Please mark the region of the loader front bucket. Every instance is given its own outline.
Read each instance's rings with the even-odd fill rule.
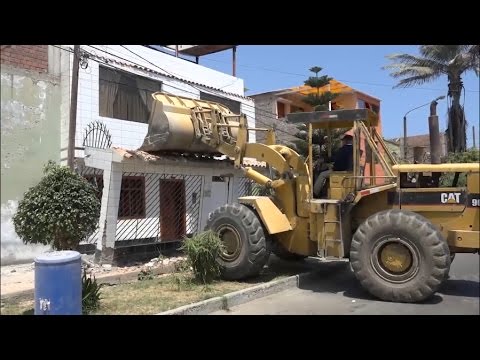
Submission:
[[[150,152],[168,152],[191,153],[213,154],[219,152],[214,148],[209,146],[202,142],[195,132],[194,124],[192,114],[193,109],[201,110],[207,112],[215,110],[225,115],[235,115],[226,107],[217,103],[181,97],[159,92],[152,94],[153,100],[151,115],[149,121],[147,134],[142,145],[139,150]],[[203,133],[208,132],[209,123],[206,121],[200,124]],[[230,128],[232,136],[236,138],[237,132],[237,128]],[[230,124],[239,124],[231,121]]]

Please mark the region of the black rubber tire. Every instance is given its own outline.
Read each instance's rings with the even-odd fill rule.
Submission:
[[[420,215],[409,211],[397,210],[386,210],[371,216],[358,228],[352,239],[350,254],[350,260],[354,274],[364,289],[377,298],[386,301],[410,303],[423,301],[431,297],[441,286],[448,276],[451,261],[449,247],[439,230],[427,219]],[[372,255],[375,244],[379,244],[382,238],[389,236],[398,237],[417,250],[418,257],[418,266],[411,268],[417,270],[416,275],[402,283],[396,283],[383,278],[377,274],[372,263],[376,261]]]
[[[230,262],[220,258],[218,261],[222,268],[222,272],[221,277],[226,280],[241,280],[258,275],[267,262],[271,251],[268,234],[254,210],[244,205],[235,203],[222,206],[210,213],[206,228],[216,232],[225,224],[232,226],[240,235],[241,248],[240,253],[237,258]]]
[[[276,256],[282,260],[287,261],[292,261],[294,262],[301,261],[307,258],[307,256],[292,253],[285,249],[285,248],[279,241],[275,241],[272,245],[272,253]]]

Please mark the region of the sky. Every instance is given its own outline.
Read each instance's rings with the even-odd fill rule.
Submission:
[[[354,45],[350,46],[340,45],[310,45],[277,46],[269,45],[238,45],[237,50],[237,77],[244,79],[247,96],[261,92],[302,85],[304,80],[314,74],[307,70],[315,65],[324,68],[318,75],[327,75],[356,89],[381,99],[381,114],[383,126],[383,136],[389,139],[403,136],[403,116],[411,109],[430,102],[437,97],[447,93],[447,81],[446,76],[422,86],[392,89],[396,81],[381,67],[389,63],[386,55],[394,53],[418,54],[418,46],[386,45]],[[467,135],[468,146],[472,146],[472,126],[475,126],[477,147],[479,143],[479,95],[479,80],[473,71],[463,75],[465,91],[465,108],[468,125]],[[408,135],[428,134],[428,125],[429,105],[408,113],[407,120]],[[200,64],[226,73],[232,73],[232,50],[200,57]],[[437,109],[441,131],[446,128],[447,103],[445,99],[439,101]]]

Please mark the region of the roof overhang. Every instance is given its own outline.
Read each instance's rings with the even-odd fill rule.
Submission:
[[[237,45],[166,45],[164,46],[175,51],[178,47],[178,53],[192,56],[202,56],[215,53],[229,49],[233,48]]]

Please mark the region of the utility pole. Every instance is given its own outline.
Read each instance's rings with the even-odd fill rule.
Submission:
[[[234,46],[232,50],[232,74],[235,78],[236,76],[236,46]]]
[[[77,109],[78,87],[79,64],[80,58],[80,46],[75,44],[74,49],[74,54],[72,74],[71,94],[70,115],[69,129],[68,162],[68,166],[73,170],[74,166],[75,144],[76,123]]]
[[[437,103],[438,98],[431,102],[430,107],[430,115],[428,119],[429,125],[430,148],[431,162],[433,164],[441,164],[440,154],[441,156],[441,148],[439,128],[438,117],[436,109]]]
[[[473,143],[473,148],[476,148],[476,144],[475,131],[475,126],[472,127]]]

